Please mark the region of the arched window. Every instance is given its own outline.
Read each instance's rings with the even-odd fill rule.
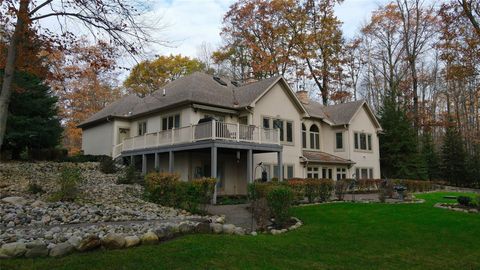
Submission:
[[[313,149],[320,149],[319,144],[320,140],[319,135],[319,130],[318,128],[315,124],[311,126],[309,131],[310,135],[310,148]]]
[[[307,133],[305,124],[302,123],[302,146],[303,148],[307,148]]]

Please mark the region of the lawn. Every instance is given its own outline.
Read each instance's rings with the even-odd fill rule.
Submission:
[[[154,246],[144,246],[131,249],[104,252],[100,251],[73,255],[62,258],[24,259],[4,260],[0,261],[0,269],[179,269],[480,269],[480,215],[468,214],[433,208],[435,202],[450,201],[441,198],[445,195],[456,195],[460,193],[435,193],[416,196],[428,200],[423,204],[390,205],[386,204],[331,204],[294,208],[294,215],[303,220],[305,225],[293,232],[278,236],[264,235],[256,236],[190,235]]]

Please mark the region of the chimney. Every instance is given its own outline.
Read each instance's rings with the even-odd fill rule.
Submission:
[[[309,104],[309,96],[308,91],[304,90],[300,90],[296,92],[296,94],[298,98],[302,104]]]

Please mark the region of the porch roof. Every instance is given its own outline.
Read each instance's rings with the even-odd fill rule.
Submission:
[[[308,151],[304,150],[303,152],[303,156],[306,160],[304,161],[309,162],[311,162],[323,164],[329,164],[348,165],[352,165],[356,163],[354,162],[325,152],[319,151]]]

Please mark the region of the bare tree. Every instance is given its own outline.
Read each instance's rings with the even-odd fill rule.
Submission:
[[[9,102],[12,90],[12,84],[17,56],[17,48],[23,41],[25,32],[31,25],[48,18],[55,18],[59,24],[62,31],[61,35],[56,35],[48,29],[44,29],[51,40],[66,39],[74,37],[73,33],[69,32],[66,26],[68,22],[80,25],[96,38],[107,37],[112,44],[124,48],[129,54],[138,54],[145,42],[151,41],[148,30],[152,29],[138,19],[141,13],[149,7],[142,1],[127,2],[120,0],[63,0],[59,1],[47,0],[40,1],[28,0],[5,0],[0,2],[0,18],[8,18],[14,25],[14,30],[8,47],[0,99],[0,150],[5,134]]]
[[[476,32],[480,39],[480,2],[477,0],[458,0],[459,3],[462,7],[464,13],[467,17],[473,26]]]

